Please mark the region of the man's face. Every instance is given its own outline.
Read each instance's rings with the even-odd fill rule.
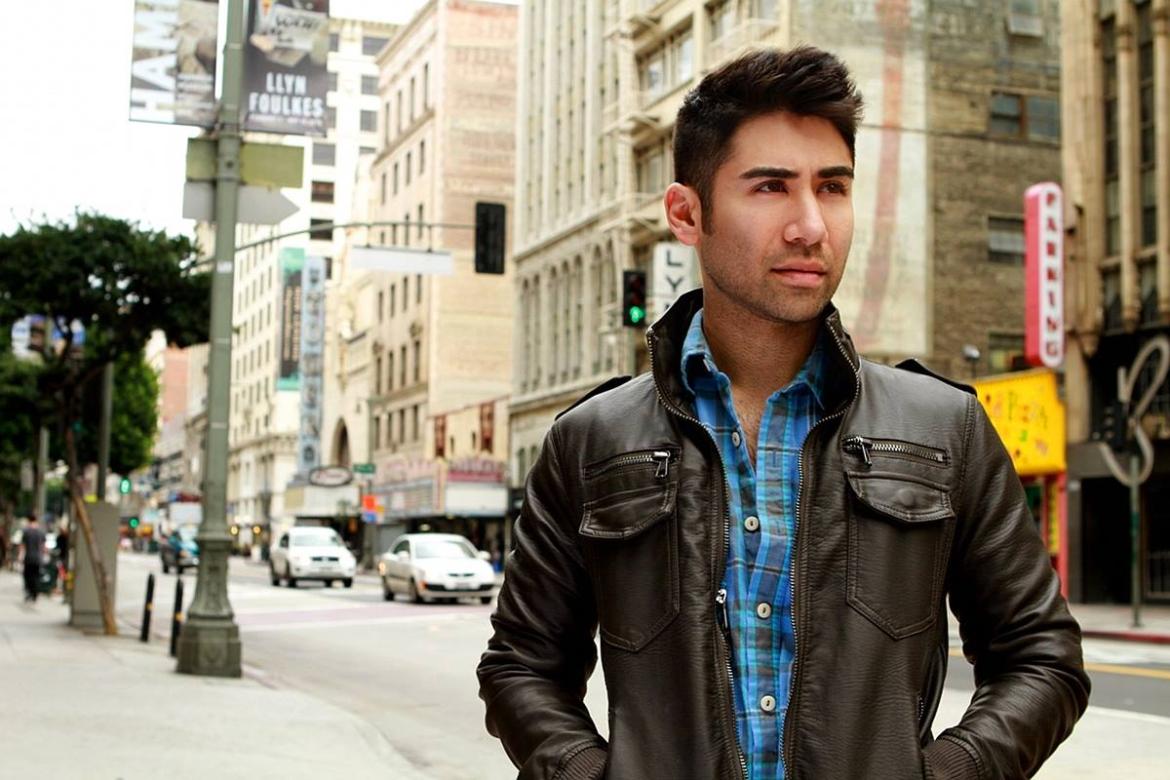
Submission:
[[[718,297],[732,309],[777,323],[802,323],[815,319],[834,294],[842,277],[853,235],[852,160],[846,143],[831,123],[825,119],[778,112],[753,118],[741,125],[732,139],[730,155],[715,174],[711,190],[712,208],[703,210],[704,230],[697,233],[697,248],[701,262],[706,300]]]

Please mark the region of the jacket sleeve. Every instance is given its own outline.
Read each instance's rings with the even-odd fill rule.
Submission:
[[[1023,490],[1009,456],[976,397],[968,400],[966,429],[968,438],[956,503],[957,528],[947,580],[952,608],[959,621],[964,654],[974,665],[976,691],[959,725],[943,732],[925,751],[928,778],[1030,778],[1070,733],[1087,706],[1090,684],[1083,668],[1080,628],[1070,613],[1028,507]]]
[[[507,561],[505,579],[492,620],[494,632],[478,668],[481,698],[485,701],[487,731],[499,738],[523,780],[591,780],[604,776],[607,748],[583,702],[587,681],[596,664],[597,613],[591,584],[574,537],[580,513],[573,510],[571,475],[565,474],[559,458],[559,425],[554,425],[528,478],[524,503],[514,531],[515,549]]]

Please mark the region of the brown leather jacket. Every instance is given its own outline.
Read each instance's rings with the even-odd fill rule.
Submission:
[[[1069,733],[1088,703],[1089,682],[1083,671],[1079,627],[1069,614],[1008,455],[973,394],[933,377],[916,365],[896,369],[860,360],[831,306],[824,320],[835,344],[823,418],[804,443],[794,560],[794,620],[797,642],[783,754],[789,780],[875,778],[1021,778],[1031,775]],[[728,640],[717,618],[716,593],[724,571],[729,521],[726,488],[715,441],[699,423],[682,389],[678,368],[685,331],[702,298],[697,291],[682,298],[648,333],[652,372],[588,398],[557,419],[531,472],[489,644],[478,668],[488,730],[500,739],[522,778],[638,780],[740,778],[745,774],[735,732]],[[933,738],[929,728],[940,696],[947,662],[946,595],[961,625],[964,655],[973,664],[977,690],[960,724]],[[595,636],[599,625],[609,705],[609,741],[602,739],[581,700],[597,659]]]

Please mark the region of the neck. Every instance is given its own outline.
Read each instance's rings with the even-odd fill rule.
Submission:
[[[727,375],[735,388],[752,396],[766,397],[791,382],[808,358],[814,348],[821,323],[820,318],[798,323],[778,322],[761,318],[732,305],[716,296],[705,297],[703,323],[704,333],[719,369]]]

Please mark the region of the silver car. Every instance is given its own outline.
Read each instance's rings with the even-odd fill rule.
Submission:
[[[489,563],[487,552],[478,552],[468,540],[460,535],[426,533],[403,535],[397,539],[388,552],[381,555],[378,566],[385,600],[392,601],[397,593],[405,595],[418,604],[429,599],[453,600],[476,596],[484,605],[491,602],[495,585],[495,572]]]

